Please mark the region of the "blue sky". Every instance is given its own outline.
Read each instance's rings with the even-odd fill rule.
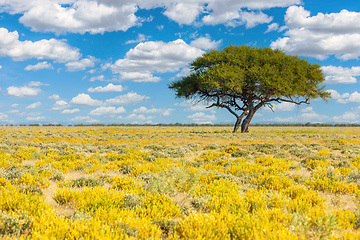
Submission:
[[[360,123],[360,91],[359,87],[360,71],[360,5],[354,0],[337,1],[291,0],[157,0],[153,1],[135,0],[27,0],[0,0],[0,124],[52,124],[137,123],[233,123],[236,119],[224,109],[207,109],[206,105],[175,98],[175,93],[167,87],[169,83],[189,73],[188,64],[208,50],[235,45],[278,48],[282,49],[288,54],[296,55],[313,63],[319,63],[326,77],[326,89],[331,92],[332,98],[328,103],[314,99],[310,105],[295,106],[287,103],[274,104],[274,112],[266,108],[259,110],[251,123]]]

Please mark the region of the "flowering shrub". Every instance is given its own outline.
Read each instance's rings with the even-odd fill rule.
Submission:
[[[149,127],[111,127],[97,128],[93,127],[41,128],[19,128],[15,131],[0,127],[0,235],[2,239],[360,239],[359,225],[360,169],[359,129],[353,127],[350,132],[339,128],[258,128],[251,134],[232,134],[226,129],[218,127],[177,128]]]

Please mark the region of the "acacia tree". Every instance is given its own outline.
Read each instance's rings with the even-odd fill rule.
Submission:
[[[174,90],[179,98],[194,99],[208,103],[208,108],[217,107],[226,109],[236,117],[236,121],[233,132],[237,131],[241,125],[241,132],[248,132],[248,126],[254,115],[261,107],[268,106],[272,111],[272,103],[277,102],[287,102],[299,105],[303,103],[309,104],[311,99],[320,98],[326,100],[331,96],[321,84],[325,79],[319,65],[317,64],[312,64],[307,61],[296,56],[287,55],[282,51],[264,47],[262,48],[256,48],[245,46],[231,46],[218,50],[210,50],[194,61],[190,65],[191,72],[186,76],[169,84],[169,88]]]

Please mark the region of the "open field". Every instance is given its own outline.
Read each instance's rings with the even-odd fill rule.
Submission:
[[[7,239],[190,239],[360,239],[360,204],[360,128],[251,127],[248,134],[232,134],[229,127],[10,127],[0,127],[0,237]]]

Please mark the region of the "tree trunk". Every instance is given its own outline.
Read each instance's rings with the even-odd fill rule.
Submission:
[[[242,119],[243,118],[238,117],[236,123],[235,122],[233,133],[237,132],[238,128],[239,129]]]
[[[241,133],[247,133],[248,131],[248,127],[253,116],[254,116],[255,112],[254,110],[252,111],[251,109],[249,113],[243,121],[241,125]]]
[[[247,115],[248,111],[246,110],[239,116],[235,114],[234,114],[237,118],[237,120],[234,126],[234,128],[233,133],[237,132],[237,131],[239,128],[241,124],[243,117]]]
[[[241,133],[247,133],[248,131],[248,127],[250,122],[245,120],[248,120],[246,119],[245,118],[241,125]]]

